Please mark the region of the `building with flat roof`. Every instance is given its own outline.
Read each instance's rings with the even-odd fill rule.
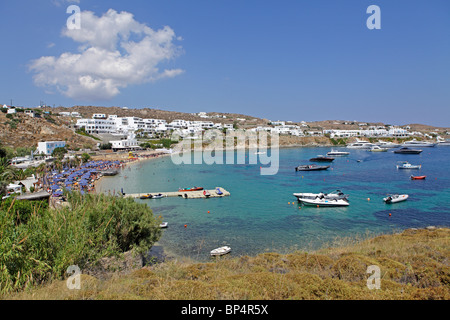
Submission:
[[[40,154],[51,155],[56,148],[63,148],[66,146],[66,142],[64,141],[47,141],[43,142],[38,142],[38,146],[36,152],[36,154]]]

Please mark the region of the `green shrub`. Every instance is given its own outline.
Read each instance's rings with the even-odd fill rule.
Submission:
[[[15,201],[10,199],[0,202],[0,234],[1,238],[0,247],[0,294],[6,294],[41,284],[54,279],[63,279],[67,269],[71,265],[77,265],[81,270],[95,265],[102,257],[113,256],[120,256],[123,252],[134,249],[136,253],[143,253],[149,250],[161,235],[160,221],[156,219],[147,205],[138,203],[130,198],[118,198],[111,195],[89,195],[82,196],[78,193],[71,193],[66,195],[70,205],[57,209],[52,209],[40,202]]]

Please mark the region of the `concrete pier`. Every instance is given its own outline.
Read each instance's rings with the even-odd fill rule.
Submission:
[[[140,198],[142,196],[150,194],[153,195],[162,194],[166,197],[180,197],[190,199],[203,198],[207,198],[203,193],[205,190],[209,192],[210,195],[209,198],[215,198],[219,197],[230,196],[230,192],[229,192],[223,188],[222,187],[217,187],[211,190],[206,189],[198,191],[188,191],[160,192],[152,192],[142,193],[128,194],[126,193],[124,197]],[[216,192],[217,188],[218,188],[219,188],[222,193],[221,195],[217,194]],[[148,199],[151,200],[153,199]]]

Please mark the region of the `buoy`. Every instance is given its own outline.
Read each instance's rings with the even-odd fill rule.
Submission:
[[[210,213],[210,211],[207,211],[207,213]]]
[[[290,202],[287,203],[290,204]]]
[[[389,216],[391,216],[391,213],[389,213]]]
[[[367,198],[368,201],[370,201],[370,198]]]
[[[317,205],[317,208],[319,208],[319,205]]]
[[[185,223],[184,228],[187,228],[187,225]]]

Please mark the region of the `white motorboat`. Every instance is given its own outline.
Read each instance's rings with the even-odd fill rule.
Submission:
[[[349,206],[349,204],[348,200],[344,199],[334,199],[318,198],[316,199],[301,199],[302,204],[306,205],[307,206],[328,207]]]
[[[347,147],[347,148],[358,149],[369,149],[376,145],[367,141],[364,141],[357,139],[357,142],[349,144]]]
[[[436,144],[434,143],[423,141],[417,141],[416,139],[412,139],[414,140],[404,142],[402,145],[404,147],[435,147]]]
[[[397,169],[420,169],[421,167],[421,165],[413,165],[406,161],[401,162],[397,166],[396,165]]]
[[[440,146],[450,146],[450,139],[444,139],[440,137],[437,137],[437,145]]]
[[[316,199],[329,199],[327,200],[334,199],[348,199],[349,195],[348,194],[344,194],[341,190],[336,190],[329,193],[293,193],[293,194],[297,199],[298,201],[302,201],[302,199],[307,199],[311,200]]]
[[[163,222],[158,226],[161,228],[167,228],[168,226],[168,222]]]
[[[341,151],[332,150],[326,154],[328,155],[326,156],[345,156],[350,154],[349,152]]]
[[[373,146],[370,150],[372,152],[385,152],[389,149],[385,148],[382,148],[376,145],[377,146]]]
[[[409,196],[406,194],[399,195],[397,194],[391,194],[393,195],[389,195],[383,199],[385,203],[395,203],[407,200]]]
[[[210,252],[211,255],[214,256],[218,256],[226,254],[230,252],[231,252],[231,247],[227,246],[223,246],[215,249]]]
[[[153,194],[152,199],[159,199],[167,196],[165,195],[160,193],[156,195],[154,195]]]
[[[397,143],[383,141],[379,140],[376,144],[378,146],[382,148],[396,148],[400,147],[400,144],[395,144]]]

